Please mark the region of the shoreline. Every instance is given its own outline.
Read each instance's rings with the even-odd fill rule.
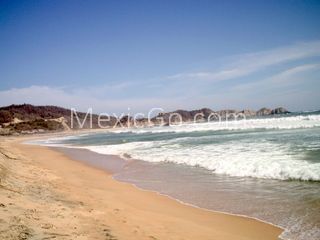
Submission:
[[[161,196],[167,197],[184,205],[200,209],[206,211],[216,213],[220,213],[233,216],[247,218],[271,225],[282,230],[282,234],[285,230],[285,229],[273,223],[254,217],[248,216],[248,215],[232,213],[224,211],[220,211],[202,207],[196,205],[191,203],[189,203],[174,197],[164,193],[161,193],[156,190],[147,189],[140,187],[136,184],[129,181],[125,181],[116,179],[114,175],[118,173],[103,167],[95,166],[96,164],[89,163],[82,160],[77,159],[77,157],[73,156],[72,152],[76,152],[80,150],[88,153],[88,155],[99,155],[104,156],[108,158],[118,158],[119,161],[123,161],[118,165],[127,165],[122,162],[128,161],[128,160],[118,155],[102,154],[94,152],[88,149],[85,149],[73,147],[63,147],[65,146],[57,147],[48,147],[56,151],[60,151],[71,159],[75,161],[79,161],[88,166],[91,167],[106,171],[115,181],[124,183],[129,184],[141,191],[152,192]],[[141,161],[143,160],[132,159],[130,161]],[[68,153],[63,150],[67,149]],[[280,233],[279,238],[280,239],[281,234]]]
[[[20,142],[28,140],[32,140],[34,137],[26,137],[22,139],[20,137],[6,141],[6,150],[15,152],[20,151],[30,160],[39,167],[54,171],[58,178],[64,177],[65,182],[61,183],[71,192],[77,193],[85,204],[92,205],[104,213],[104,206],[96,205],[95,201],[104,200],[99,204],[104,205],[104,201],[108,201],[108,205],[113,205],[116,212],[120,212],[121,208],[126,208],[128,211],[121,211],[121,216],[126,218],[126,223],[116,223],[113,221],[109,222],[110,228],[119,239],[133,239],[138,237],[140,239],[176,239],[180,238],[191,239],[195,238],[206,239],[211,239],[215,236],[219,239],[277,239],[283,230],[278,227],[253,218],[208,210],[184,203],[174,198],[153,191],[142,189],[130,183],[126,183],[113,179],[112,175],[103,170],[98,169],[76,160],[47,147],[23,144]],[[138,236],[129,236],[130,228],[130,224],[139,226],[138,230],[134,228]],[[99,193],[90,200],[85,197],[82,192],[84,187],[88,193]],[[149,232],[154,238],[144,236],[141,232]],[[56,161],[43,161],[43,156],[51,160],[55,157]],[[153,223],[151,224],[148,220],[152,215]],[[131,202],[127,198],[140,200]],[[116,196],[110,199],[107,194]],[[83,185],[79,188],[79,179]],[[71,171],[73,176],[71,178],[69,171]],[[68,195],[67,190],[62,193]],[[144,203],[151,204],[146,207]],[[113,210],[109,215],[114,215]],[[117,208],[118,203],[121,207]]]

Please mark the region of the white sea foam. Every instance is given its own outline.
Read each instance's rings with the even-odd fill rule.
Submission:
[[[32,144],[46,146],[56,146],[67,147],[67,145],[62,142],[66,140],[78,139],[82,135],[70,135],[68,136],[58,137],[46,139],[35,140],[31,140],[26,142],[28,144]]]
[[[187,123],[180,125],[174,125],[167,127],[138,128],[136,129],[132,128],[128,128],[120,129],[113,131],[116,133],[130,132],[139,133],[145,133],[178,132],[208,131],[209,130],[215,131],[224,130],[239,130],[262,129],[290,129],[307,128],[320,127],[320,115],[300,115],[298,116],[289,116],[269,118],[251,119],[246,119],[234,121],[209,122],[203,123]]]
[[[112,154],[123,155],[128,154],[133,158],[151,162],[169,162],[203,167],[216,173],[225,174],[232,176],[242,176],[285,180],[288,179],[311,180],[320,181],[320,163],[311,163],[305,160],[299,159],[300,156],[294,155],[290,155],[286,145],[281,145],[264,142],[257,143],[253,142],[230,142],[223,144],[218,144],[183,147],[178,143],[174,141],[161,141],[159,142],[139,142],[102,146],[91,146],[85,147],[92,151],[103,154]]]

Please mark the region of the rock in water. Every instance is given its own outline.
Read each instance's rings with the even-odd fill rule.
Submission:
[[[271,114],[285,114],[290,113],[288,110],[282,107],[278,107],[280,108],[276,108],[271,111]]]
[[[265,108],[261,108],[261,109],[257,111],[256,115],[259,116],[263,116],[270,115],[272,111],[271,109]]]

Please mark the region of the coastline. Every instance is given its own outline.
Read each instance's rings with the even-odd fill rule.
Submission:
[[[7,168],[22,174],[29,170],[38,169],[45,174],[41,175],[42,185],[37,182],[36,175],[31,175],[29,185],[34,183],[38,187],[48,184],[44,190],[56,193],[64,200],[49,204],[45,201],[37,208],[44,211],[41,215],[46,218],[45,208],[52,208],[57,211],[55,206],[58,202],[67,213],[58,213],[63,215],[66,222],[76,225],[77,229],[72,231],[65,238],[70,240],[70,236],[81,235],[81,237],[87,237],[99,239],[249,239],[278,239],[282,229],[260,221],[245,217],[231,215],[202,209],[182,203],[166,196],[149,191],[141,190],[131,184],[115,181],[110,173],[81,162],[76,161],[62,153],[47,147],[23,144],[20,142],[35,138],[31,137],[4,138],[1,142],[1,150],[6,152],[2,157],[6,155],[15,156],[11,159],[18,159],[24,164],[24,168],[19,169],[19,165],[15,164]],[[50,230],[65,232],[64,226],[58,226],[61,219],[59,217],[50,219],[49,224],[53,225]],[[48,231],[41,229],[31,231],[30,235],[40,235]],[[25,196],[37,198],[26,188]],[[70,219],[74,212],[78,213]],[[10,207],[5,202],[6,209]],[[71,208],[67,203],[73,203]],[[10,179],[10,170],[7,175]],[[11,200],[15,205],[12,195]],[[40,223],[42,218],[38,216]],[[1,220],[6,222],[7,218]],[[10,164],[10,159],[6,164]],[[38,194],[42,194],[39,190]]]

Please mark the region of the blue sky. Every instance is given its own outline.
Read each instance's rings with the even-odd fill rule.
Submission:
[[[320,1],[63,1],[8,1],[0,0],[0,106],[16,103],[30,103],[38,105],[50,104],[76,108],[84,110],[92,106],[95,112],[123,112],[130,108],[132,112],[145,111],[152,107],[161,107],[167,111],[177,109],[194,109],[208,106],[213,109],[232,108],[236,109],[284,106],[292,110],[303,110],[320,109]]]

